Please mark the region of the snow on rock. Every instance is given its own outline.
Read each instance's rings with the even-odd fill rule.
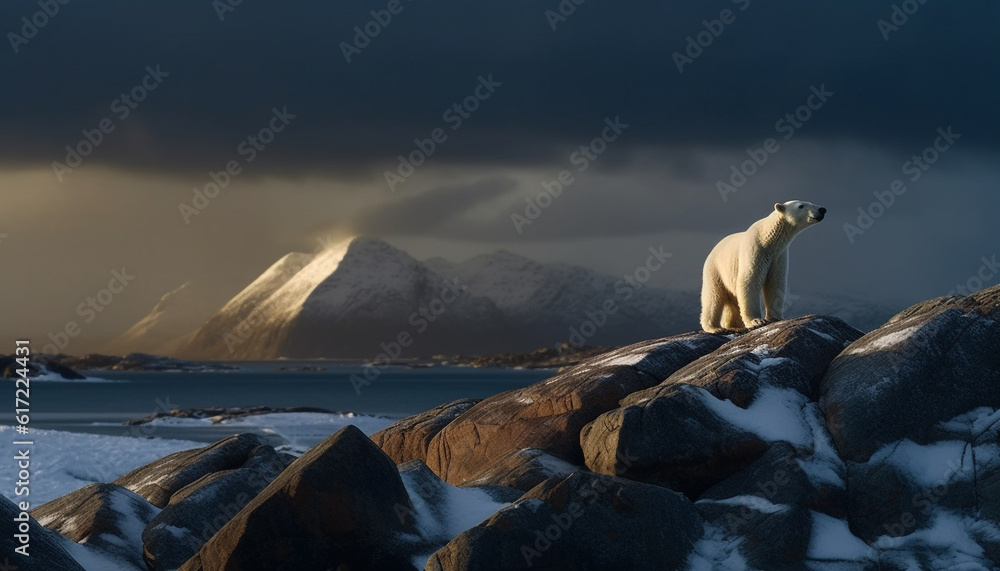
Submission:
[[[725,531],[722,526],[714,525],[705,525],[703,537],[694,545],[694,549],[686,562],[686,571],[752,571],[740,551],[742,539],[735,539]]]
[[[852,561],[856,563],[874,560],[877,556],[875,550],[853,535],[850,530],[847,521],[833,518],[824,514],[813,512],[813,520],[812,524],[813,534],[807,556],[811,559],[823,561]]]
[[[484,521],[512,503],[498,501],[485,491],[475,488],[459,488],[443,482],[420,462],[415,466],[401,467],[400,475],[412,503],[412,512],[405,514],[415,520],[415,527],[420,536],[416,541],[433,547],[414,557],[414,565],[419,569],[423,569],[430,555],[460,534]]]
[[[807,399],[797,391],[786,389],[765,388],[760,391],[756,400],[746,409],[741,408],[727,400],[719,400],[704,389],[698,388],[697,390],[706,406],[728,424],[755,434],[765,441],[785,441],[798,446],[807,446],[814,441],[811,427],[802,414],[802,410],[807,404]]]

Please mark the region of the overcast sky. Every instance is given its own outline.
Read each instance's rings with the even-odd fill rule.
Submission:
[[[1000,6],[994,1],[904,3],[861,1],[581,2],[536,1],[476,2],[406,0],[275,3],[193,1],[68,3],[50,17],[33,1],[10,0],[0,5],[2,75],[0,147],[0,298],[3,304],[2,338],[43,337],[78,318],[76,307],[108,284],[114,269],[136,276],[83,330],[68,352],[94,350],[144,316],[160,296],[189,280],[220,304],[288,250],[312,251],[322,240],[361,233],[382,237],[422,259],[437,255],[456,259],[504,247],[545,261],[566,261],[621,274],[641,264],[650,245],[673,251],[672,266],[654,276],[659,285],[696,289],[703,259],[716,241],[767,214],[775,201],[806,199],[830,208],[828,219],[792,245],[792,290],[844,292],[905,303],[943,294],[978,273],[983,261],[1000,253],[1000,44]],[[531,224],[516,225],[511,218],[566,169],[574,179]],[[770,137],[778,146],[736,192],[720,193],[718,185]],[[897,178],[907,187],[862,234],[844,231]],[[239,171],[217,197],[195,204],[192,199],[228,165]],[[411,174],[398,163],[436,135],[435,150]],[[594,146],[590,159],[576,152],[602,134],[616,140]],[[922,166],[906,163],[937,143]],[[78,166],[67,145],[86,155]],[[366,24],[376,37],[359,37]]]

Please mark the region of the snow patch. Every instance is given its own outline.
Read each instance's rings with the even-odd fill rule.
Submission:
[[[920,446],[907,438],[883,447],[872,456],[868,463],[887,463],[897,468],[919,486],[929,488],[944,485],[955,480],[971,480],[974,476],[974,467],[964,461],[968,444],[960,441],[944,441]]]
[[[204,443],[156,438],[146,439],[118,436],[106,436],[37,429],[32,429],[28,436],[34,443],[32,450],[32,503],[39,505],[62,496],[93,482],[109,482],[139,467],[178,451],[204,447]],[[0,463],[0,492],[13,501],[14,483],[17,479],[15,462]],[[0,457],[13,458],[16,452],[12,442],[25,438],[15,434],[12,426],[0,426]]]
[[[768,500],[762,497],[754,495],[743,495],[717,500],[700,500],[696,503],[704,502],[741,507],[747,507],[758,512],[768,514],[779,513],[789,509],[789,505],[779,504],[775,504]]]
[[[716,414],[734,426],[752,433],[767,441],[785,441],[796,446],[808,446],[813,442],[813,436],[809,424],[803,417],[802,410],[808,403],[806,397],[794,390],[768,387],[760,390],[757,397],[749,407],[744,409],[727,400],[720,400],[704,389],[697,388],[705,405]]]
[[[743,542],[743,538],[734,538],[726,533],[721,526],[711,525],[706,525],[701,539],[696,543],[686,562],[686,571],[751,571],[739,548]]]
[[[496,501],[484,491],[473,488],[458,488],[441,481],[435,482],[441,489],[443,493],[434,497],[438,503],[431,505],[421,496],[422,486],[413,473],[403,472],[400,475],[413,505],[413,516],[418,532],[424,541],[435,544],[436,548],[428,553],[414,556],[412,560],[416,568],[423,569],[432,553],[460,534],[482,522],[510,504]]]
[[[881,350],[895,347],[909,340],[922,327],[919,325],[914,325],[895,332],[883,335],[864,344],[851,353],[867,352],[871,350]]]
[[[1000,536],[1000,532],[995,525],[985,521],[979,521],[954,514],[943,509],[937,509],[930,526],[901,537],[882,536],[873,545],[882,550],[902,552],[896,556],[908,557],[908,553],[930,550],[934,557],[933,569],[994,569],[985,558],[983,549],[976,540],[976,536],[988,538],[995,541]]]
[[[847,522],[816,512],[812,512],[812,535],[806,557],[812,559],[834,561],[856,561],[871,560],[877,557],[876,551],[851,533]]]

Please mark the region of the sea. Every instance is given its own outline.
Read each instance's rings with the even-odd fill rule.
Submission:
[[[104,435],[144,435],[140,430],[124,431],[123,421],[147,416],[164,410],[209,407],[240,407],[261,405],[272,407],[315,407],[366,417],[402,418],[459,398],[482,398],[530,385],[555,374],[554,370],[539,369],[525,370],[438,366],[423,368],[396,366],[368,370],[371,383],[363,386],[350,379],[365,378],[365,366],[358,363],[269,361],[229,363],[239,369],[216,372],[80,371],[89,378],[85,381],[35,381],[30,385],[30,415],[32,428]],[[158,425],[155,437],[210,442],[218,440],[225,428],[182,423],[178,426]],[[0,424],[14,424],[13,412],[0,412]]]

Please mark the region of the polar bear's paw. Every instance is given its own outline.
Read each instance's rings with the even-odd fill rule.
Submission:
[[[758,318],[750,321],[748,325],[748,330],[756,329],[764,326],[772,322],[762,318]]]

